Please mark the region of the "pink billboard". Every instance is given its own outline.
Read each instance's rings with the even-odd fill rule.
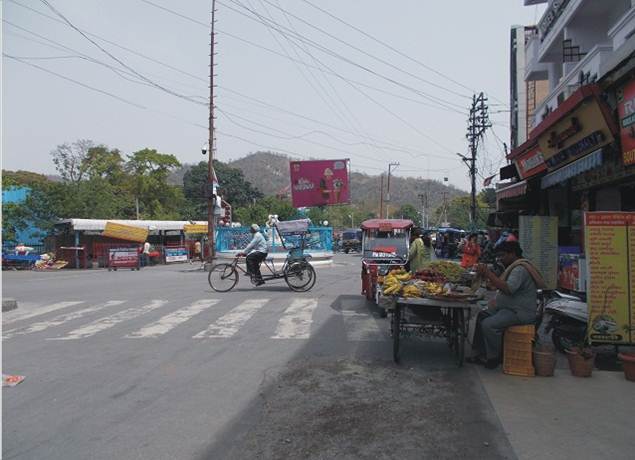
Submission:
[[[348,203],[350,199],[348,169],[348,159],[338,160],[294,161],[290,162],[290,170],[292,201],[294,207],[304,207],[334,205]]]

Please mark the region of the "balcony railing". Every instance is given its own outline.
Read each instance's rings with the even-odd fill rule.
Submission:
[[[603,76],[601,73],[602,65],[610,56],[614,52],[611,44],[606,45],[598,45],[593,48],[585,55],[583,59],[576,63],[564,63],[563,65],[568,72],[561,79],[559,84],[550,94],[546,99],[536,106],[533,119],[531,122],[531,129],[535,128],[542,120],[548,106],[550,112],[555,109],[575,91],[582,85],[591,83],[599,79]]]

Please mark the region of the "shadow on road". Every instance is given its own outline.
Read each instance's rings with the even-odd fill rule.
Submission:
[[[263,380],[258,394],[241,414],[200,454],[199,459],[360,459],[483,458],[494,459],[515,457],[475,369],[469,366],[460,368],[454,366],[451,354],[443,340],[404,340],[401,365],[391,362],[391,341],[348,342],[344,335],[346,315],[341,312],[364,313],[371,308],[361,296],[342,295],[329,306],[338,313],[324,323],[278,374]],[[388,329],[389,319],[374,319],[383,328]]]

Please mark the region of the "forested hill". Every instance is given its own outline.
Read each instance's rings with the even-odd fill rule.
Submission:
[[[275,195],[283,192],[289,184],[289,161],[292,159],[287,156],[270,152],[257,152],[228,163],[228,165],[241,170],[245,178],[266,195]],[[447,186],[438,181],[419,179],[410,177],[406,178],[394,176],[391,179],[391,205],[398,207],[405,204],[410,204],[419,209],[421,205],[419,194],[424,193],[427,188],[429,199],[429,206],[433,209],[441,205],[443,200],[443,193],[447,192],[448,201],[457,196],[465,195],[468,193],[451,186]],[[379,204],[380,175],[372,176],[366,174],[354,172],[351,176],[351,191],[353,203],[373,207]],[[176,172],[170,179],[176,183],[182,183],[182,176],[188,167],[186,164],[182,169]]]

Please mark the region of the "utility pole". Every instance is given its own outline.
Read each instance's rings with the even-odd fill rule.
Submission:
[[[208,261],[212,262],[215,255],[215,239],[214,210],[216,195],[214,188],[215,175],[214,170],[213,163],[215,143],[214,108],[215,107],[214,100],[214,70],[215,64],[214,60],[215,54],[215,24],[216,0],[212,0],[210,46],[210,85],[209,108],[209,124],[208,128],[209,132],[208,149],[209,154],[208,161],[208,182],[206,190],[206,194],[208,199],[208,244],[209,248],[208,257]]]
[[[391,172],[393,165],[395,168],[400,165],[397,161],[396,163],[389,163],[388,172],[387,190],[386,203],[386,219],[390,218],[389,217],[389,213],[390,193],[390,184]]]
[[[423,228],[427,228],[426,223],[426,208],[427,194],[420,193],[418,196],[420,198],[422,207],[421,212],[421,216],[422,216],[421,220],[421,224]]]
[[[383,172],[380,177],[380,200],[379,213],[378,217],[381,219],[383,215],[383,203],[384,183],[384,177]]]
[[[471,157],[467,157],[461,154],[459,156],[468,167],[471,180],[471,194],[470,217],[472,230],[476,230],[476,176],[477,172],[476,163],[478,144],[486,129],[491,127],[491,123],[489,119],[487,102],[487,98],[482,91],[478,97],[474,94],[470,110],[468,122],[468,128],[466,136],[469,144]]]

